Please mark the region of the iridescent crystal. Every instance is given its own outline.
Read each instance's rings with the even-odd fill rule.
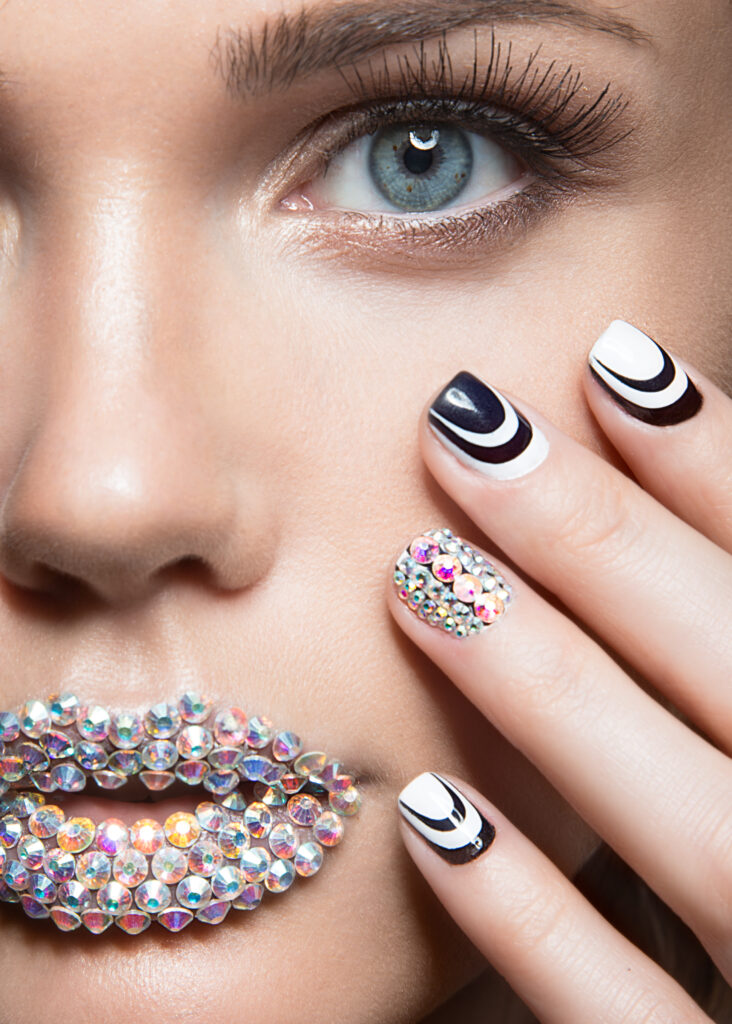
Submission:
[[[80,703],[77,697],[72,693],[68,691],[60,694],[55,693],[48,696],[47,703],[51,717],[53,723],[58,726],[66,726],[75,722]]]
[[[192,875],[186,877],[177,884],[176,895],[179,903],[188,908],[196,910],[205,907],[211,899],[212,891],[210,883],[200,876]]]
[[[143,762],[147,768],[157,772],[165,771],[173,766],[178,759],[178,752],[175,744],[168,740],[158,740],[147,744],[143,747],[141,753]]]
[[[0,741],[7,743],[11,742],[19,736],[20,730],[20,725],[17,716],[11,712],[3,711],[0,714]]]
[[[50,730],[42,736],[39,741],[41,746],[51,759],[59,759],[74,756],[74,744],[67,734],[56,730]]]
[[[348,787],[337,792],[329,792],[329,802],[331,809],[340,814],[349,816],[355,814],[359,809],[361,805],[362,799],[360,792],[355,785],[349,785]]]
[[[115,915],[120,915],[130,910],[133,904],[133,897],[131,891],[124,885],[117,881],[110,881],[97,892],[97,901],[100,908],[101,909]]]
[[[244,874],[238,867],[231,865],[225,865],[216,872],[213,877],[211,883],[213,894],[217,899],[231,900],[236,898],[240,894],[246,883]]]
[[[21,780],[26,775],[26,770],[21,758],[14,755],[6,755],[0,758],[0,777],[7,782],[12,782]]]
[[[75,757],[81,767],[88,771],[95,771],[106,767],[108,760],[108,756],[104,748],[99,744],[86,741],[80,741],[76,746]]]
[[[19,840],[17,844],[16,850],[18,858],[30,871],[37,871],[42,868],[45,851],[45,847],[42,841],[38,837],[31,835],[24,835]]]
[[[133,749],[122,749],[111,754],[109,758],[109,767],[113,770],[121,772],[124,776],[130,776],[138,773],[142,768],[142,757],[140,751]]]
[[[298,845],[298,839],[295,828],[289,822],[278,822],[272,829],[268,838],[269,846],[275,856],[286,859],[294,856],[296,850]]]
[[[172,932],[178,932],[188,925],[194,919],[194,915],[190,910],[183,908],[170,908],[158,913],[156,919],[158,923],[162,925],[168,930]]]
[[[298,735],[290,731],[284,731],[277,733],[272,742],[272,755],[278,761],[285,761],[296,757],[302,752],[302,741]]]
[[[272,826],[273,820],[273,816],[271,811],[265,804],[260,801],[255,801],[247,806],[244,816],[244,819],[251,836],[254,838],[263,838],[268,834]]]
[[[5,848],[11,848],[15,846],[23,832],[22,821],[13,815],[4,815],[0,820],[0,843]]]
[[[99,889],[109,881],[111,874],[111,863],[109,857],[100,851],[89,850],[76,858],[76,878],[89,889]]]
[[[298,847],[293,861],[296,872],[304,877],[308,877],[316,873],[322,865],[323,861],[323,851],[321,846],[315,842],[309,841],[302,844]]]
[[[196,817],[200,825],[207,831],[212,832],[216,832],[228,822],[229,818],[227,811],[217,804],[212,802],[205,801],[198,804],[195,810]]]
[[[143,721],[140,715],[133,713],[122,712],[113,717],[109,730],[109,739],[115,747],[129,750],[138,746],[145,734],[145,729]]]
[[[187,854],[182,850],[170,847],[163,847],[154,854],[151,863],[151,870],[154,877],[161,882],[169,884],[175,884],[181,880],[187,872],[188,866]]]
[[[266,746],[270,741],[274,733],[274,724],[267,716],[254,716],[249,719],[248,726],[245,736],[245,741],[248,746],[254,749],[260,749]]]
[[[45,851],[43,858],[43,869],[48,877],[55,883],[60,884],[70,881],[74,877],[76,864],[74,856],[58,847],[52,847]]]
[[[90,909],[81,913],[82,922],[87,929],[94,934],[100,934],[110,927],[114,923],[115,919],[113,915],[107,912],[100,910]]]
[[[178,762],[175,769],[175,777],[186,784],[191,786],[200,785],[210,772],[210,767],[205,761],[191,760]]]
[[[62,809],[55,805],[47,804],[37,809],[28,819],[28,828],[31,833],[43,839],[55,836],[61,826],[65,820],[65,815]]]
[[[108,856],[113,857],[127,849],[130,842],[130,835],[129,830],[125,823],[120,819],[112,817],[104,820],[96,828],[96,847]]]
[[[91,894],[85,885],[76,880],[71,880],[59,886],[57,896],[61,903],[66,907],[76,912],[80,912],[90,907],[92,903],[92,898]]]
[[[17,755],[20,757],[27,772],[43,771],[48,768],[50,761],[48,755],[39,745],[28,742],[19,745],[17,749]]]
[[[131,888],[135,887],[145,880],[148,874],[148,861],[145,855],[134,847],[130,847],[114,858],[112,869],[115,880]]]
[[[233,821],[224,826],[218,833],[217,837],[217,841],[223,855],[228,859],[238,859],[249,846],[249,833],[243,822]]]
[[[219,900],[211,902],[205,907],[197,911],[195,914],[196,919],[209,924],[213,925],[221,923],[227,915],[232,906],[232,902]]]
[[[189,724],[200,724],[206,720],[210,714],[213,707],[213,702],[207,697],[196,691],[188,691],[183,694],[178,704],[178,708],[182,719]]]
[[[28,885],[31,873],[27,867],[18,861],[9,861],[6,865],[3,874],[3,882],[15,891],[19,892],[26,889]]]
[[[150,880],[142,883],[135,891],[135,902],[140,910],[152,913],[156,913],[164,910],[169,907],[172,899],[171,892],[167,884],[156,880]]]
[[[56,840],[60,848],[71,853],[78,853],[88,848],[94,840],[95,834],[95,827],[93,821],[87,817],[73,817],[64,822],[58,830]]]
[[[49,908],[42,902],[29,894],[25,893],[20,897],[20,902],[25,913],[31,918],[40,919],[49,917]]]
[[[100,742],[108,737],[111,720],[109,713],[104,707],[97,705],[83,706],[78,709],[76,723],[77,730],[82,737],[93,742]]]
[[[313,829],[314,834],[321,844],[328,847],[332,847],[341,842],[345,830],[342,817],[331,811],[324,811],[314,824]]]
[[[297,824],[303,826],[312,826],[321,814],[322,808],[320,803],[317,798],[309,794],[301,793],[289,798],[287,805],[287,812],[290,818]]]
[[[180,727],[181,721],[180,713],[176,707],[160,701],[148,711],[144,718],[145,730],[156,739],[167,739],[174,735]]]
[[[58,928],[63,931],[71,931],[81,926],[81,919],[79,915],[72,911],[59,906],[55,906],[50,909],[50,916]]]
[[[245,741],[248,729],[248,723],[247,716],[241,708],[233,707],[220,711],[214,718],[214,734],[218,745],[241,746]]]
[[[439,546],[432,537],[421,536],[413,540],[409,548],[409,552],[415,560],[421,564],[430,564],[439,554]]]
[[[138,776],[142,782],[149,790],[157,792],[165,789],[175,782],[175,775],[171,772],[141,771]]]
[[[323,752],[317,751],[302,754],[294,761],[293,770],[296,774],[306,777],[313,775],[317,775],[324,767],[328,760],[327,755]]]
[[[142,933],[150,926],[152,919],[149,914],[139,911],[134,910],[115,918],[115,924],[128,934],[135,935]]]
[[[454,580],[453,587],[453,591],[459,601],[471,604],[482,591],[482,581],[475,576],[469,573],[463,573]]]
[[[240,859],[239,866],[242,871],[247,882],[253,883],[262,881],[266,876],[272,861],[272,856],[267,848],[259,847],[252,847],[244,852]]]
[[[86,776],[83,770],[78,766],[66,763],[54,765],[51,769],[51,778],[60,790],[67,792],[78,792],[84,789],[86,784]]]
[[[42,701],[36,700],[27,701],[21,708],[18,716],[21,731],[30,738],[36,739],[41,737],[52,726],[51,717],[49,708]]]
[[[101,789],[108,790],[112,790],[117,789],[125,785],[127,778],[123,773],[114,771],[103,770],[92,773],[92,777],[94,781]]]
[[[296,872],[292,861],[288,860],[276,859],[272,864],[264,880],[264,884],[268,890],[274,893],[281,893],[288,889],[292,884],[296,877]]]
[[[229,747],[221,746],[211,750],[207,758],[213,768],[227,770],[236,768],[242,760],[243,755],[241,749],[234,747]]]
[[[217,795],[224,795],[229,792],[237,786],[239,782],[239,775],[234,771],[210,771],[203,780],[203,788]]]
[[[168,817],[164,824],[164,830],[169,843],[178,848],[186,848],[192,846],[201,835],[201,827],[194,814],[187,812],[176,812]]]
[[[239,895],[233,900],[231,905],[238,910],[254,910],[260,905],[264,890],[262,885],[258,884],[246,884]]]
[[[217,843],[210,839],[201,839],[190,849],[188,860],[189,869],[200,876],[211,877],[222,865],[224,858],[223,854]]]
[[[213,748],[214,744],[213,736],[209,730],[197,725],[188,725],[182,728],[176,739],[177,750],[181,757],[188,759],[195,759],[199,760],[206,757]]]
[[[154,854],[165,845],[165,835],[162,824],[154,819],[144,818],[136,821],[130,828],[130,839],[132,847],[146,855]]]
[[[489,624],[495,621],[504,610],[504,605],[502,599],[495,594],[483,593],[475,600],[474,607],[475,615],[484,622]]]

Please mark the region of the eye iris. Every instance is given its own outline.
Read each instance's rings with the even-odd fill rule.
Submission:
[[[454,128],[442,126],[438,128],[403,124],[390,126],[377,132],[374,136],[369,155],[369,168],[376,186],[386,199],[399,208],[409,211],[428,211],[437,209],[455,199],[468,183],[473,163],[472,149],[464,132]]]

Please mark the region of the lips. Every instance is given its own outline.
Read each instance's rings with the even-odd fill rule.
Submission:
[[[144,716],[126,712],[111,713],[100,705],[84,705],[70,692],[28,702],[16,712],[0,712],[0,901],[19,903],[30,918],[50,920],[64,932],[83,926],[96,935],[115,925],[132,935],[145,931],[153,921],[176,933],[195,920],[219,925],[232,910],[252,910],[320,869],[328,850],[341,842],[346,818],[357,812],[362,801],[356,778],[323,751],[304,749],[300,737],[288,730],[278,730],[267,716],[249,716],[238,706],[214,710],[211,700],[189,691],[175,704],[157,703]]]

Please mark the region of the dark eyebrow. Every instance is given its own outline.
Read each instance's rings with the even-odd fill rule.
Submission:
[[[580,6],[570,0],[398,0],[385,6],[371,0],[353,0],[333,6],[321,4],[289,14],[283,12],[256,31],[220,27],[210,54],[212,64],[221,75],[230,94],[245,97],[289,86],[296,79],[333,66],[355,62],[389,45],[423,40],[466,25],[504,21],[554,22],[610,34],[633,43],[649,42],[649,37],[630,22],[593,6]]]

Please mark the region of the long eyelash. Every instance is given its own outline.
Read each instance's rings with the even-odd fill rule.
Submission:
[[[338,70],[355,98],[361,102],[391,95],[401,107],[413,107],[426,117],[433,113],[445,113],[446,100],[460,108],[461,117],[486,120],[486,102],[495,110],[495,119],[510,119],[518,110],[523,121],[522,139],[536,146],[546,156],[583,162],[614,145],[631,133],[631,128],[611,130],[628,106],[621,92],[614,95],[609,82],[592,101],[573,102],[584,89],[583,77],[571,64],[561,71],[554,60],[543,70],[537,66],[541,45],[530,53],[522,69],[516,74],[510,42],[503,47],[492,29],[489,56],[481,60],[478,55],[478,33],[475,29],[472,66],[461,81],[457,80],[445,33],[439,38],[437,55],[429,56],[424,42],[420,43],[413,56],[396,54],[396,69],[390,66],[388,55],[384,52],[381,67],[370,60],[363,71],[356,64]]]

